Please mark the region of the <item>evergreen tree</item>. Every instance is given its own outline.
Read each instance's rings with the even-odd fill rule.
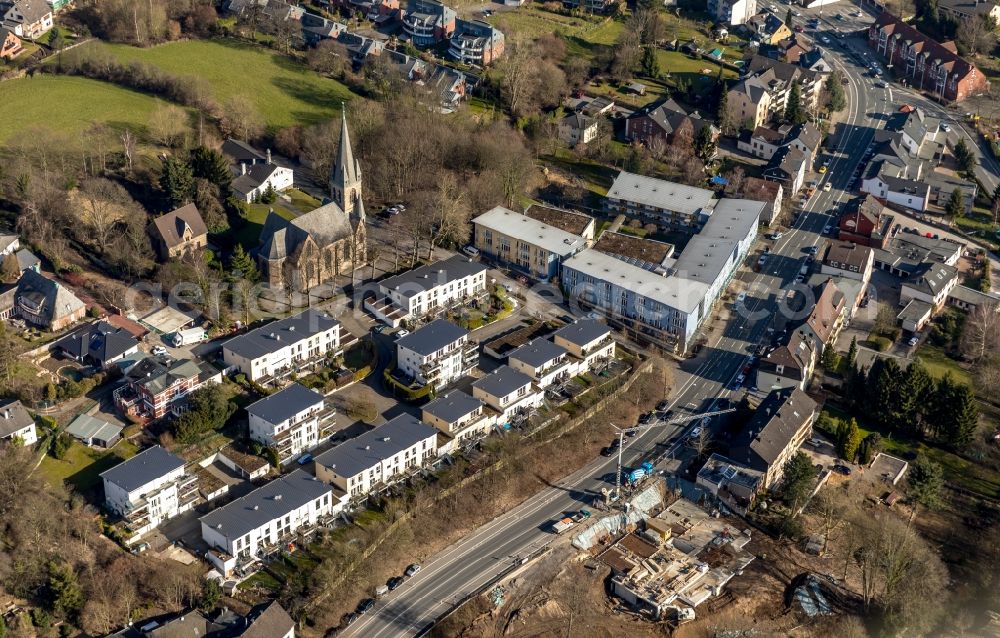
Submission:
[[[198,178],[206,179],[219,187],[222,199],[228,198],[233,177],[228,162],[221,152],[200,145],[192,151],[190,164],[193,175]]]
[[[785,24],[789,29],[793,29],[793,13],[791,8],[789,8],[786,13],[785,20]]]
[[[159,182],[160,188],[164,192],[172,207],[176,208],[189,203],[193,200],[195,193],[195,185],[194,176],[188,164],[175,157],[171,156],[164,160]]]
[[[827,88],[829,96],[828,105],[831,112],[836,112],[845,108],[847,104],[842,82],[842,76],[839,70],[834,70],[831,74],[827,82]]]
[[[866,409],[868,402],[868,375],[861,367],[856,364],[846,369],[847,380],[845,394],[850,405],[856,409]]]
[[[834,372],[839,368],[840,362],[840,358],[831,342],[824,347],[822,355],[821,363],[824,369],[829,372]]]
[[[60,28],[53,28],[49,34],[48,43],[49,47],[54,51],[59,52],[65,47],[65,39]]]
[[[845,366],[849,371],[856,367],[857,353],[857,341],[856,336],[853,336],[846,356]]]
[[[934,387],[933,379],[919,360],[912,362],[904,373],[900,386],[897,420],[894,428],[916,434],[920,432],[922,427],[922,419],[928,398]]]
[[[864,438],[859,449],[859,464],[866,466],[870,464],[876,455],[880,451],[881,443],[881,435],[874,431]]]
[[[891,428],[898,422],[897,413],[897,406],[901,374],[899,364],[893,359],[886,359],[878,358],[873,365],[868,379],[870,412],[875,421],[881,426]]]
[[[254,282],[259,279],[259,272],[255,263],[251,256],[246,252],[241,244],[237,243],[229,260],[230,273],[232,277],[246,279]]]
[[[53,561],[48,565],[47,593],[50,607],[55,613],[67,618],[74,618],[83,607],[85,601],[84,594],[71,565]]]
[[[802,108],[801,101],[800,87],[798,82],[794,82],[792,86],[789,95],[784,115],[784,122],[792,124],[803,124],[806,120],[806,114]]]
[[[649,77],[657,80],[661,75],[661,71],[658,59],[656,53],[656,48],[652,46],[646,46],[643,50],[641,65],[644,74]]]
[[[201,594],[199,603],[199,607],[205,611],[211,611],[215,609],[222,597],[223,593],[222,589],[217,580],[208,578],[203,581]]]
[[[838,430],[837,443],[837,450],[840,457],[847,462],[853,462],[858,453],[859,447],[862,441],[862,434],[858,426],[856,419],[852,417],[847,422],[842,422]]]
[[[944,484],[943,469],[941,465],[920,455],[910,468],[908,479],[910,498],[928,508],[937,508],[940,504],[940,497]]]
[[[976,165],[976,157],[963,138],[959,140],[954,149],[954,155],[960,172],[970,175],[974,172]]]
[[[954,218],[959,218],[964,216],[966,211],[963,194],[961,190],[956,187],[952,192],[946,207],[946,212]]]
[[[272,204],[276,201],[277,197],[277,192],[271,183],[269,183],[260,198],[261,203],[268,204],[268,205]]]
[[[723,135],[731,135],[734,131],[734,124],[728,109],[728,92],[723,86],[718,103],[717,114],[717,121],[720,129]]]
[[[695,136],[694,145],[695,154],[704,162],[708,162],[715,155],[717,146],[715,142],[712,138],[712,134],[711,127],[706,125],[701,128]]]
[[[972,440],[978,425],[979,413],[974,394],[970,386],[966,384],[954,384],[947,408],[948,415],[946,420],[942,425],[944,438],[947,444],[954,449],[960,449],[966,447]]]
[[[813,487],[813,479],[815,475],[815,470],[809,456],[800,451],[795,454],[784,466],[783,473],[781,493],[784,500],[794,511],[803,505]]]
[[[951,402],[956,391],[956,384],[950,371],[938,380],[925,408],[925,422],[928,436],[938,439],[944,439],[948,430],[947,423],[951,416]]]

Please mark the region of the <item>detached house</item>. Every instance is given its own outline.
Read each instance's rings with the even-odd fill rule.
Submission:
[[[430,384],[437,390],[459,379],[473,369],[478,362],[478,345],[468,340],[468,331],[444,319],[436,319],[396,342],[397,358],[397,366],[402,372],[422,385]]]
[[[856,203],[854,210],[850,210],[842,214],[838,224],[838,236],[840,240],[874,248],[883,248],[891,237],[891,233],[896,217],[876,198],[869,194]]]
[[[775,45],[784,40],[792,37],[792,32],[782,19],[768,11],[749,17],[746,23],[752,34],[752,38],[759,43],[769,45]]]
[[[169,259],[181,257],[204,248],[207,244],[207,227],[195,204],[191,203],[155,219],[150,225],[149,229],[158,254],[161,260],[165,261]]]
[[[534,386],[532,378],[526,374],[506,365],[498,368],[493,372],[473,382],[473,396],[483,401],[499,414],[498,423],[507,425],[514,417],[526,414],[532,409],[540,406],[544,399],[544,394]]]
[[[558,135],[559,139],[571,147],[575,147],[579,144],[587,144],[593,140],[598,134],[599,128],[598,120],[581,112],[571,112],[565,116],[559,121],[558,128]]]
[[[180,359],[176,360],[147,357],[133,366],[125,375],[125,383],[114,391],[113,396],[117,407],[125,414],[141,421],[160,419],[172,411],[176,411],[183,405],[188,394],[205,383],[221,381],[221,374],[209,368],[203,368],[190,359]]]
[[[46,0],[5,0],[0,2],[0,16],[4,27],[13,31],[16,36],[31,40],[35,40],[52,28],[54,23],[52,9]]]
[[[16,313],[29,323],[52,332],[57,332],[82,319],[86,312],[86,305],[63,285],[38,273],[30,268],[23,271],[17,287],[16,296]]]
[[[139,341],[127,330],[112,325],[104,320],[79,327],[50,345],[50,350],[80,363],[90,363],[101,368],[106,368],[123,359],[138,352]]]
[[[37,435],[34,419],[20,401],[15,400],[0,406],[0,446],[16,440],[25,446],[33,445],[37,440]]]
[[[231,187],[235,196],[246,203],[257,202],[270,186],[277,193],[293,187],[294,174],[291,168],[279,166],[272,161],[270,148],[263,154],[244,142],[228,138],[222,145],[222,151],[233,163],[234,178]]]
[[[248,406],[249,435],[251,439],[274,449],[281,464],[286,465],[301,454],[314,448],[329,438],[332,431],[334,410],[326,407],[323,395],[298,383],[293,384]]]
[[[193,508],[199,498],[197,477],[185,471],[185,461],[156,445],[100,474],[103,484],[106,509],[121,517],[123,530],[129,535],[125,544],[133,544],[143,535],[155,528],[161,523]]]
[[[763,171],[763,175],[765,179],[782,183],[782,187],[790,194],[795,194],[800,190],[805,180],[805,176],[809,166],[808,156],[803,151],[791,146],[785,146],[773,155],[770,161]]]
[[[10,60],[18,56],[23,49],[21,41],[11,28],[0,25],[0,60]]]
[[[330,483],[353,499],[360,498],[389,485],[417,469],[428,465],[437,458],[438,429],[423,423],[409,414],[402,414],[317,456],[315,462],[317,479]]]
[[[710,121],[703,119],[696,114],[689,114],[670,97],[648,105],[635,111],[626,118],[624,135],[627,141],[636,141],[648,146],[658,143],[673,143],[675,139],[693,141],[702,128],[708,127],[713,140],[717,139],[720,132]]]

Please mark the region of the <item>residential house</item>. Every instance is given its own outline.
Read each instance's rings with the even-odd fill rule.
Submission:
[[[197,478],[185,470],[186,462],[158,445],[154,445],[100,474],[103,483],[105,508],[122,519],[121,526],[126,535],[125,544],[130,545],[136,543],[143,535],[158,527],[161,523],[193,508],[199,499]]]
[[[952,291],[958,283],[958,270],[953,266],[941,263],[925,263],[922,268],[903,281],[900,292],[900,301],[901,305],[913,299],[929,304],[937,311],[943,307]]]
[[[37,433],[34,419],[20,401],[15,400],[6,403],[0,407],[0,444],[5,444],[15,440],[19,441],[21,445],[28,446],[33,445],[37,440]]]
[[[740,133],[737,144],[738,149],[759,158],[770,160],[779,149],[783,147],[787,131],[772,128],[765,126],[756,126],[753,130],[743,129]]]
[[[469,332],[444,319],[436,319],[396,341],[397,367],[400,371],[422,385],[432,385],[434,389],[439,389],[457,380],[471,371],[478,364],[478,344],[468,340]]]
[[[958,23],[973,19],[987,19],[994,24],[1000,23],[1000,5],[991,0],[939,0],[937,7],[940,16],[950,18]]]
[[[331,520],[340,510],[342,503],[329,485],[300,469],[296,469],[207,514],[200,518],[202,540],[214,551],[208,558],[214,564],[226,563],[228,558],[245,561],[265,556],[286,548],[288,543],[297,542],[303,533],[314,530],[322,522]]]
[[[536,279],[546,281],[556,277],[561,263],[587,247],[587,239],[524,214],[518,213],[499,205],[473,219],[475,247],[485,256]]]
[[[781,41],[774,45],[772,49],[768,51],[768,54],[783,62],[791,64],[800,64],[801,57],[815,50],[810,42],[800,34],[794,33],[791,37]]]
[[[473,397],[480,399],[499,414],[497,422],[503,425],[509,424],[513,418],[526,416],[532,410],[541,406],[544,400],[544,393],[535,386],[531,377],[505,364],[472,384]]]
[[[792,32],[782,19],[769,11],[766,11],[755,15],[751,15],[746,21],[747,28],[751,31],[753,40],[761,44],[770,45],[775,45],[784,40],[792,37]]]
[[[258,202],[269,189],[280,192],[290,189],[294,182],[294,174],[291,168],[280,166],[273,162],[269,148],[264,155],[244,142],[228,138],[223,144],[222,151],[233,163],[232,169],[234,176],[231,186],[234,196],[247,203]]]
[[[423,406],[421,419],[425,423],[438,429],[458,444],[478,439],[488,434],[496,423],[497,413],[489,409],[483,401],[460,390],[453,390]]]
[[[803,151],[791,146],[785,146],[777,151],[762,172],[765,179],[780,182],[790,195],[796,193],[802,188],[809,165],[808,156]]]
[[[448,54],[453,60],[466,64],[484,67],[494,62],[503,54],[505,41],[503,33],[485,21],[456,19],[454,32],[450,36]]]
[[[103,369],[125,358],[138,352],[139,341],[127,330],[114,326],[106,321],[97,321],[79,327],[50,345],[50,351],[83,364],[91,364]]]
[[[792,388],[805,389],[811,379],[818,357],[814,342],[797,332],[793,332],[786,343],[778,346],[761,358],[758,364],[756,386],[763,391]]]
[[[437,0],[408,0],[406,9],[402,18],[402,25],[403,33],[407,36],[414,46],[422,47],[431,45],[450,38],[456,29],[457,16],[455,11]]]
[[[785,137],[784,144],[800,150],[806,155],[807,161],[810,166],[816,162],[822,141],[822,133],[814,124],[808,122],[791,127]]]
[[[343,33],[347,31],[347,26],[341,22],[311,13],[307,12],[303,14],[301,21],[303,38],[306,44],[314,46],[325,40],[336,40]],[[369,10],[365,10],[366,16],[370,14],[370,8],[378,6],[373,2],[367,2]]]
[[[313,449],[328,439],[332,433],[334,409],[326,407],[323,395],[298,383],[292,383],[281,390],[247,406],[249,433],[250,438],[274,450],[281,465],[286,465],[300,455]]]
[[[571,147],[575,147],[579,144],[587,144],[597,136],[599,129],[599,121],[595,118],[586,115],[581,112],[574,112],[568,114],[561,119],[558,124],[558,135],[559,139]]]
[[[4,0],[0,5],[0,18],[4,27],[14,32],[17,37],[35,41],[54,25],[52,9],[45,0]]]
[[[18,270],[22,274],[26,271],[30,270],[41,275],[41,262],[39,258],[30,251],[26,249],[20,249],[15,252],[13,256],[15,258]]]
[[[731,510],[741,516],[745,516],[756,501],[756,496],[761,492],[764,473],[742,465],[717,453],[713,453],[698,472],[695,483],[699,486],[705,488]]]
[[[67,426],[65,432],[87,446],[108,449],[114,446],[120,439],[123,428],[88,414],[80,414]]]
[[[833,72],[833,66],[823,56],[823,51],[817,48],[800,55],[798,62],[799,66],[810,71],[821,74],[828,74]]]
[[[869,47],[882,56],[898,75],[905,77],[913,87],[930,93],[948,102],[959,102],[969,97],[986,93],[989,88],[989,81],[978,68],[958,55],[954,42],[939,43],[887,11],[883,11],[868,30]]]
[[[822,285],[813,307],[801,325],[796,328],[796,333],[812,340],[815,352],[821,355],[824,349],[835,341],[844,324],[848,308],[846,295],[837,286],[831,277]]]
[[[325,312],[311,308],[296,315],[266,324],[222,343],[223,361],[248,377],[251,381],[264,382],[297,373],[330,357],[340,354],[347,345],[349,334],[342,333],[341,324]]]
[[[186,402],[187,395],[204,384],[221,381],[221,374],[215,371],[206,364],[200,365],[189,359],[176,359],[148,357],[135,364],[125,375],[124,384],[114,390],[113,395],[116,405],[120,411],[128,416],[142,421],[159,419],[171,412],[177,413]]]
[[[571,9],[581,8],[585,11],[590,13],[601,14],[608,13],[616,4],[615,0],[562,0],[562,4],[564,8]],[[505,4],[511,2],[511,0],[505,0]],[[513,0],[518,3],[521,0]]]
[[[753,129],[766,125],[776,111],[773,104],[774,100],[768,84],[764,79],[753,76],[745,78],[729,89],[726,102],[729,119],[744,129]]]
[[[0,60],[11,60],[21,53],[23,49],[22,43],[20,39],[15,33],[13,29],[4,26],[0,26]]]
[[[596,250],[615,257],[649,271],[667,274],[670,266],[673,262],[674,246],[668,243],[605,230],[593,247]]]
[[[402,414],[317,456],[315,460],[315,471],[318,479],[330,483],[353,499],[361,498],[385,488],[419,468],[427,466],[437,458],[437,444],[439,429],[426,424],[409,414]]]
[[[757,4],[756,0],[708,0],[707,9],[714,22],[729,26],[745,24],[757,13]]]
[[[367,299],[363,305],[379,319],[391,325],[397,325],[404,319],[416,320],[439,315],[443,312],[457,305],[470,305],[488,296],[489,292],[486,283],[487,266],[460,255],[455,255],[445,260],[422,266],[385,279],[379,282],[379,297]]]
[[[758,177],[745,177],[742,184],[732,196],[766,203],[760,218],[761,223],[768,225],[780,215],[783,201],[784,189],[782,182],[766,180]]]
[[[715,203],[713,191],[623,171],[621,171],[608,191],[605,206],[611,216],[622,214],[652,222],[664,228],[681,229],[691,232],[700,227],[711,213]]]
[[[543,338],[537,338],[518,348],[508,356],[508,365],[512,368],[530,376],[539,388],[544,389],[555,383],[577,375],[581,372],[581,361],[574,357],[570,357],[566,349],[550,340]]]
[[[782,117],[787,107],[787,102],[793,86],[799,85],[800,103],[803,109],[810,112],[818,108],[823,84],[823,75],[806,69],[797,65],[785,63],[756,54],[748,63],[743,79],[731,89],[727,95],[727,106],[731,120],[739,123],[742,127],[751,129],[766,124],[770,119]]]
[[[882,248],[890,238],[895,221],[895,217],[880,201],[869,193],[855,204],[854,209],[843,213],[840,218],[838,225],[838,237],[841,241],[845,241],[873,248]]]
[[[956,307],[967,312],[971,312],[981,306],[991,307],[995,310],[1000,308],[1000,295],[993,293],[986,293],[961,285],[956,285],[952,289],[947,298],[947,303],[952,306]]]
[[[609,360],[615,357],[616,345],[610,329],[607,325],[594,319],[580,319],[557,330],[552,336],[553,342],[567,350],[570,355],[581,360],[585,369],[591,369],[601,362]]]
[[[68,289],[59,283],[40,274],[30,268],[23,271],[17,287],[16,297],[16,313],[28,323],[52,332],[57,332],[82,319],[86,312],[86,305]]]
[[[866,167],[862,175],[861,191],[873,195],[881,200],[918,211],[925,211],[931,200],[931,185],[921,179],[920,174],[922,170],[918,163],[901,164],[888,158],[881,157],[872,160]]]
[[[153,220],[149,227],[153,242],[159,256],[163,261],[184,256],[199,251],[207,245],[207,237],[208,229],[199,211],[194,203],[190,203],[169,213],[163,215]]]
[[[255,606],[246,616],[240,616],[225,608],[213,618],[196,609],[190,609],[166,617],[162,616],[134,622],[127,627],[106,636],[105,638],[176,638],[180,637],[213,638],[295,638],[295,623],[285,610],[276,602],[272,601]]]
[[[782,477],[784,466],[812,433],[812,425],[818,410],[818,404],[800,389],[772,391],[761,403],[730,450],[730,458],[762,473],[762,489],[770,489],[778,484]]]
[[[828,246],[822,258],[821,273],[861,281],[866,288],[870,280],[873,268],[875,251],[871,248],[857,243],[831,242]]]
[[[650,148],[660,145],[670,144],[677,140],[690,144],[704,127],[708,127],[713,140],[718,138],[720,131],[708,120],[702,118],[695,113],[689,115],[673,98],[663,98],[632,112],[625,120],[624,136],[627,141],[639,142]]]

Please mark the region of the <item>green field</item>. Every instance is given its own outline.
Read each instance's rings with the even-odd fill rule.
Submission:
[[[34,128],[45,128],[56,132],[74,134],[84,131],[97,122],[115,127],[127,125],[134,127],[145,127],[149,116],[158,103],[156,98],[99,81],[69,76],[37,75],[38,76],[6,81],[2,85],[3,102],[8,114],[0,119],[0,143],[5,142],[18,133],[27,134]]]
[[[330,118],[339,112],[341,102],[350,100],[352,95],[346,86],[331,79],[321,77],[305,66],[276,53],[233,41],[211,40],[188,40],[168,43],[145,49],[121,45],[101,45],[122,60],[140,60],[175,75],[189,75],[202,78],[213,88],[215,98],[221,103],[233,96],[241,95],[252,99],[267,121],[269,127],[280,128],[295,124],[310,124]]]
[[[956,361],[947,355],[941,348],[926,342],[920,346],[916,354],[930,375],[939,378],[950,372],[954,380],[962,383],[972,385],[972,379],[970,373],[959,365]]]
[[[135,445],[123,439],[110,451],[93,449],[75,441],[64,458],[59,460],[47,455],[43,459],[39,469],[48,481],[53,484],[60,484],[66,482],[78,491],[84,492],[96,486],[99,481],[99,474],[122,461],[135,455],[138,450]]]

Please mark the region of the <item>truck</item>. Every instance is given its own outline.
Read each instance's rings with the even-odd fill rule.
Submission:
[[[202,328],[189,328],[191,329],[179,330],[170,334],[168,338],[173,347],[178,347],[204,341],[206,337],[206,331]]]
[[[654,467],[652,463],[648,461],[642,463],[639,467],[624,472],[624,480],[629,484],[633,485],[646,476],[652,474]]]
[[[552,524],[552,529],[554,533],[561,534],[583,520],[590,518],[591,514],[588,510],[584,509],[570,516],[567,516],[559,520]]]

